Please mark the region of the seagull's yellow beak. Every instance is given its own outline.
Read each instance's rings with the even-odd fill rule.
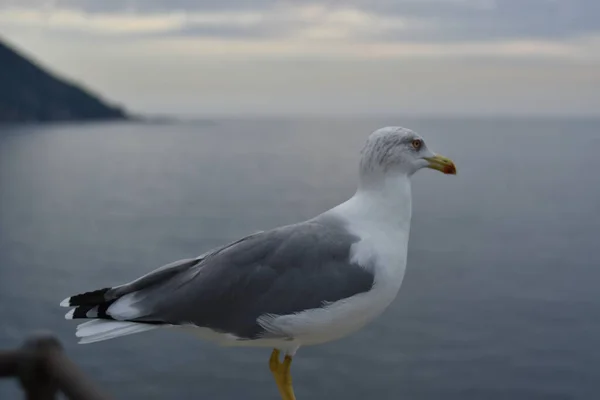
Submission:
[[[436,155],[432,157],[424,157],[429,163],[428,168],[434,169],[442,172],[445,174],[449,174],[456,175],[456,169],[455,165],[452,160],[440,155]]]

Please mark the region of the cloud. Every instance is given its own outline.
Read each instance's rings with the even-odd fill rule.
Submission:
[[[598,113],[600,97],[600,0],[329,0],[324,2],[248,0],[0,0],[0,33],[55,70],[80,81],[88,82],[100,91],[138,110],[211,113],[228,112],[361,112],[470,113]]]
[[[261,15],[254,13],[213,13],[191,14],[183,12],[172,12],[161,14],[111,13],[90,13],[69,9],[61,9],[41,10],[17,8],[11,8],[0,11],[0,22],[6,25],[41,28],[63,32],[74,31],[102,35],[115,35],[148,33],[146,34],[175,32],[184,30],[185,28],[197,26],[224,28],[257,25],[261,20]]]
[[[272,36],[286,35],[289,30],[306,24],[309,36],[350,37],[363,27],[375,28],[374,32],[368,36],[364,31],[360,37],[390,41],[487,41],[525,39],[530,40],[544,40],[567,39],[598,34],[600,30],[600,2],[596,0],[361,0],[308,2],[304,1],[228,0],[196,1],[192,0],[4,0],[0,6],[4,11],[19,9],[42,13],[63,13],[67,10],[93,21],[118,18],[113,15],[127,14],[128,18],[149,19],[165,18],[171,30],[182,29],[202,37],[203,30],[188,29],[195,26],[204,27],[211,22],[194,24],[185,20],[184,15],[221,22],[225,36],[233,36],[228,30],[239,23],[247,27],[239,33],[253,36],[246,19],[254,23],[259,36],[267,33]],[[217,33],[216,24],[212,24],[211,36]],[[406,24],[411,24],[413,29],[405,29]],[[151,26],[156,22],[148,21]],[[330,28],[331,23],[337,26]]]
[[[37,27],[52,30],[87,32],[102,35],[121,35],[129,33],[195,33],[202,37],[202,28],[212,28],[216,34],[221,29],[226,37],[232,36],[229,30],[238,29],[240,37],[251,34],[252,30],[263,33],[268,32],[271,38],[303,36],[317,39],[322,38],[368,38],[372,35],[383,32],[395,32],[428,27],[424,21],[410,20],[397,16],[389,17],[372,14],[352,7],[331,9],[320,5],[304,5],[300,6],[282,6],[260,11],[191,11],[173,10],[161,12],[144,13],[135,11],[119,12],[93,12],[75,9],[53,7],[44,9],[16,7],[0,9],[0,21],[5,25]]]
[[[570,35],[555,37],[531,34],[520,37],[516,33],[501,35],[501,31],[513,32],[506,28],[494,28],[489,20],[474,18],[492,11],[501,15],[517,15],[512,8],[490,0],[406,0],[393,3],[375,2],[371,11],[366,11],[366,3],[357,2],[347,5],[329,6],[308,3],[275,5],[251,11],[228,8],[203,10],[193,7],[187,11],[168,8],[162,11],[142,12],[138,10],[140,4],[166,7],[167,3],[154,0],[148,4],[129,1],[127,11],[85,10],[85,6],[94,3],[82,2],[79,8],[61,8],[56,4],[44,3],[46,8],[11,7],[0,9],[0,25],[16,29],[35,29],[58,34],[76,33],[125,41],[128,36],[148,39],[152,45],[168,53],[198,51],[209,54],[308,56],[396,57],[496,56],[501,57],[596,57],[597,47],[586,47],[595,36]],[[439,14],[447,18],[435,19],[425,13],[426,5],[440,9]],[[524,0],[522,4],[544,2],[550,5],[564,2],[545,0]],[[117,6],[114,2],[108,1],[106,6]],[[520,25],[516,17],[511,25]],[[181,0],[172,7],[187,3]],[[469,10],[472,15],[457,10]],[[135,42],[143,48],[145,43]]]

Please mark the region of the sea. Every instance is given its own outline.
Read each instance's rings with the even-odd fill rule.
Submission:
[[[454,160],[459,174],[451,177],[432,170],[419,171],[413,178],[413,214],[406,276],[397,298],[382,316],[360,331],[338,341],[299,350],[291,367],[297,399],[526,400],[599,399],[600,387],[600,120],[548,118],[391,118],[226,118],[160,123],[122,122],[0,126],[0,350],[18,347],[33,332],[50,331],[61,341],[68,356],[99,386],[116,399],[279,399],[268,365],[270,348],[223,348],[176,330],[158,330],[87,345],[76,344],[75,321],[65,321],[59,302],[71,294],[124,283],[171,261],[194,256],[247,234],[310,218],[350,198],[356,189],[359,152],[368,134],[381,126],[398,125],[418,131],[431,149]],[[0,399],[23,398],[16,380],[0,380]]]

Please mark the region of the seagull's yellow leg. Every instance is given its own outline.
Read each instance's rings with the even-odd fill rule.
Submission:
[[[276,382],[281,396],[283,400],[296,400],[293,389],[290,369],[292,360],[292,356],[288,355],[285,356],[283,363],[279,362],[280,351],[274,348],[269,361],[269,366]]]

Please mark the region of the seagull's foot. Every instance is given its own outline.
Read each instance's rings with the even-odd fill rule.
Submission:
[[[288,355],[285,356],[282,364],[280,361],[280,351],[274,348],[269,361],[269,367],[277,384],[280,394],[283,400],[296,400],[292,384],[292,379],[290,369],[292,360],[292,356]]]

